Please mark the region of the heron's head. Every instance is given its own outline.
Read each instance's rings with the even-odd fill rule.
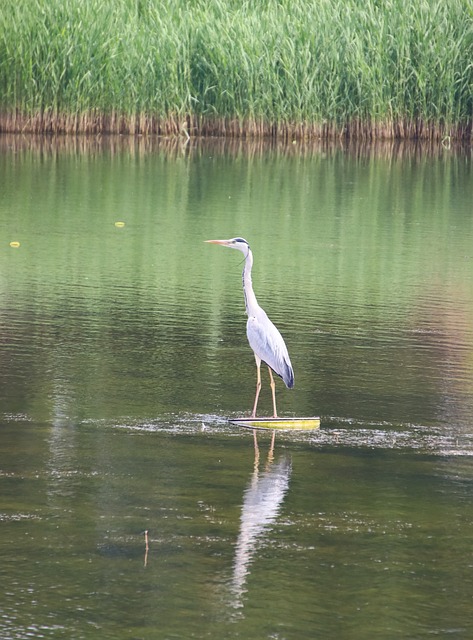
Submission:
[[[217,244],[232,248],[237,249],[243,252],[247,257],[249,249],[249,243],[244,239],[240,237],[235,237],[237,238],[233,238],[226,240],[208,240],[204,242],[210,243]]]

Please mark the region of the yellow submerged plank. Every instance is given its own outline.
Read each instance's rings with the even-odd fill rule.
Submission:
[[[309,430],[318,429],[320,426],[320,417],[306,417],[284,418],[244,418],[238,418],[230,419],[230,423],[247,428],[289,430]]]

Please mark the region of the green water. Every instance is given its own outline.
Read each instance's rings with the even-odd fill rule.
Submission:
[[[152,143],[144,139],[58,142],[2,137],[0,143],[0,632],[2,639],[25,638],[112,639],[234,638],[290,640],[302,638],[388,639],[473,636],[473,558],[473,468],[473,176],[470,151],[414,148],[350,149],[206,144]],[[246,236],[255,254],[253,282],[259,300],[286,339],[297,379],[293,391],[276,381],[280,415],[322,415],[320,431],[277,434],[273,449],[270,432],[259,432],[256,449],[252,431],[229,426],[226,419],[250,412],[255,384],[254,358],[246,341],[240,253],[203,243],[203,239]],[[261,414],[271,413],[270,393],[266,384],[260,398]]]

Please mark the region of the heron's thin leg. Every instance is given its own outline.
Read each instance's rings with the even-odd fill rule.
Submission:
[[[272,395],[273,407],[273,417],[275,418],[279,417],[277,415],[276,403],[275,390],[275,384],[271,368],[268,365],[268,369],[270,377],[270,383]]]
[[[251,417],[254,418],[256,417],[256,410],[259,396],[261,388],[261,374],[260,369],[261,363],[261,359],[255,354],[256,365],[257,369],[257,379],[256,392],[252,415]]]

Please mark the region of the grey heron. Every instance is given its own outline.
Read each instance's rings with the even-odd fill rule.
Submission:
[[[294,374],[286,345],[279,331],[258,303],[253,289],[251,275],[253,263],[253,255],[247,241],[240,237],[224,240],[208,240],[204,242],[221,245],[241,251],[245,256],[245,265],[243,271],[243,286],[247,318],[247,337],[254,354],[257,370],[257,380],[255,400],[251,417],[255,417],[261,386],[261,361],[268,366],[273,405],[273,418],[277,417],[275,390],[275,384],[272,371],[282,378],[288,388],[292,388],[294,384]]]

